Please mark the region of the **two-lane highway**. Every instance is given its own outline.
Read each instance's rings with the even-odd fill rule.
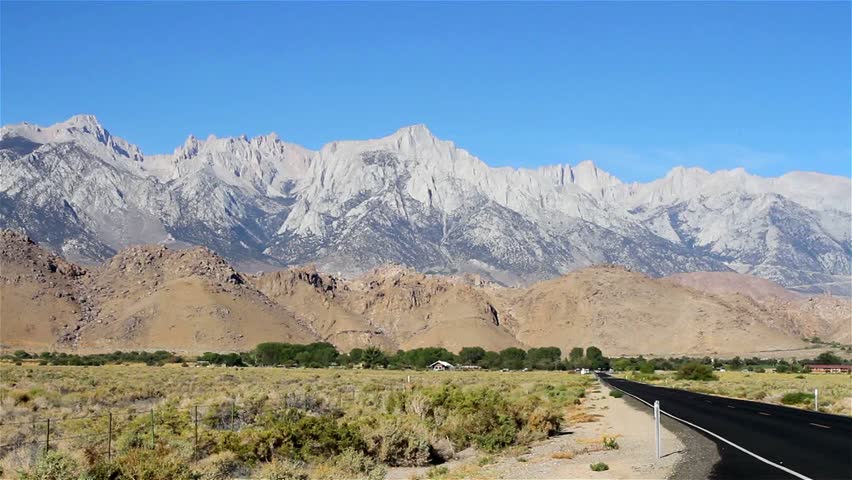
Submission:
[[[718,479],[791,478],[832,479],[852,479],[852,418],[795,409],[781,406],[708,395],[638,383],[600,374],[601,379],[612,386],[649,403],[659,400],[663,413],[687,423],[718,444],[722,460],[714,467],[713,476]]]

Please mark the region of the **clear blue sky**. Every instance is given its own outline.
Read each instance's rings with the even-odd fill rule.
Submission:
[[[711,170],[741,166],[757,174],[774,175],[798,169],[850,176],[851,47],[849,3],[761,3],[751,2],[683,3],[419,4],[414,3],[316,4],[272,3],[0,3],[0,87],[2,123],[54,123],[77,113],[94,113],[111,132],[141,146],[145,153],[170,152],[190,134],[198,136],[278,133],[282,138],[314,149],[333,139],[375,138],[405,125],[425,122],[438,137],[452,140],[492,165],[533,166],[590,159],[626,180],[645,180],[659,176],[676,164],[697,165]]]

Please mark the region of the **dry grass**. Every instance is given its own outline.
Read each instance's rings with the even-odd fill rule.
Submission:
[[[603,415],[595,414],[591,414],[584,411],[575,411],[569,415],[569,423],[588,423],[597,422]]]
[[[215,418],[230,429],[230,405],[237,404],[241,409],[256,405],[282,405],[292,396],[316,399],[323,407],[339,412],[343,420],[361,424],[368,418],[384,418],[401,391],[452,384],[465,389],[487,388],[499,391],[502,396],[522,404],[528,398],[537,397],[554,408],[565,411],[579,402],[591,380],[584,376],[555,372],[433,372],[326,369],[309,369],[185,367],[175,364],[159,367],[139,365],[115,365],[98,367],[42,366],[31,364],[0,364],[0,438],[17,442],[38,441],[44,437],[44,423],[34,430],[31,421],[52,418],[51,435],[56,438],[93,433],[104,434],[107,427],[107,418],[70,420],[77,417],[104,414],[110,411],[117,415],[115,428],[119,430],[128,424],[131,412],[138,412],[167,405],[186,411],[199,404],[202,419],[207,412],[224,411]],[[33,456],[22,450],[16,453],[0,451],[0,463],[7,472],[31,463]],[[68,451],[81,451],[84,444],[70,441],[57,446]],[[413,423],[422,422],[413,409],[408,420]],[[243,421],[238,413],[236,423]],[[423,428],[434,428],[424,423]]]
[[[553,452],[555,453],[551,454],[551,458],[556,459],[572,459],[575,457],[575,453],[573,451],[569,450],[562,450],[564,451]]]

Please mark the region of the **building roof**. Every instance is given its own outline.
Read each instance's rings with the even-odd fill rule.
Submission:
[[[433,368],[437,365],[442,365],[440,366],[451,368],[456,368],[450,363],[445,361],[439,360],[429,365],[429,368]]]
[[[814,369],[814,368],[825,369],[852,369],[852,365],[846,365],[838,364],[836,365],[809,365],[809,368]]]

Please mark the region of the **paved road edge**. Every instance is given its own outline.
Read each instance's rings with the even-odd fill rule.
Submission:
[[[719,435],[713,432],[671,414],[661,408],[660,412],[669,417],[693,428],[701,431],[761,461],[769,465],[781,470],[802,480],[812,480],[811,478],[769,460]],[[620,391],[625,394],[645,404],[653,409],[653,405],[637,396],[623,390],[615,386],[604,380],[604,378],[598,375],[598,380],[605,383],[610,387]]]

